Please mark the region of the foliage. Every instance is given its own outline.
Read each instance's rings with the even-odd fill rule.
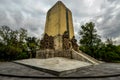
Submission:
[[[32,57],[34,58],[36,53],[36,50],[39,49],[39,45],[40,47],[39,43],[39,39],[38,39],[34,37],[28,37],[27,36],[26,41],[28,48],[32,53]]]
[[[113,45],[109,44],[104,44],[104,46],[100,46],[102,47],[98,50],[98,54],[100,54],[99,59],[109,62],[119,61],[120,59],[120,55],[119,54],[120,52],[117,47],[119,46],[115,45],[112,44]]]
[[[79,46],[80,50],[81,50],[91,56],[99,60],[108,61],[106,62],[111,62],[120,61],[120,45],[117,45],[119,46],[112,44],[114,43],[112,39],[111,38],[107,38],[106,41],[107,42],[102,42],[99,35],[97,33],[97,29],[96,31],[94,23],[90,22],[91,23],[86,23],[86,24],[81,26],[82,30],[80,30],[79,35],[81,36],[80,43],[80,48]]]
[[[99,34],[98,36],[96,32],[98,31],[96,30],[95,27],[94,23],[90,22],[91,23],[86,23],[86,24],[81,26],[82,30],[81,29],[79,33],[81,37],[80,42],[80,43],[84,48],[84,52],[85,52],[94,57],[95,56],[94,52],[95,54],[94,50],[95,52],[95,48],[98,48],[97,45],[98,47],[101,41]]]
[[[24,59],[29,58],[29,54],[25,52],[21,52],[23,53],[18,54],[16,58],[19,59]]]
[[[36,39],[35,37],[33,38],[32,39],[33,42],[31,44],[31,41],[25,40],[29,38],[28,36],[27,38],[27,30],[26,30],[22,28],[18,29],[20,30],[15,30],[9,29],[11,28],[7,26],[4,26],[0,27],[0,60],[8,60],[6,61],[20,59],[29,58],[30,56],[30,54],[28,52],[29,47],[32,51],[34,47],[34,49],[35,49],[37,45],[36,46],[35,44],[37,44],[37,42],[35,42]],[[34,43],[34,42],[36,43],[34,44]]]

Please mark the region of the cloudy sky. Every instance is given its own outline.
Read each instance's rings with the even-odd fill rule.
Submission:
[[[61,0],[72,12],[73,21],[75,34],[76,37],[79,41],[79,37],[78,32],[80,30],[80,26],[86,23],[87,22],[91,21],[95,23],[98,33],[101,37],[103,41],[104,41],[106,37],[111,38],[117,42],[119,45],[120,43],[120,0]],[[31,36],[35,36],[39,38],[41,38],[41,36],[44,31],[45,22],[46,16],[47,11],[59,0],[0,0],[0,26],[5,25],[7,25],[13,29],[18,29],[22,27],[28,30],[28,34]]]

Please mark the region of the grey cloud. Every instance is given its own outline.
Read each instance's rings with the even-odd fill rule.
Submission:
[[[119,34],[120,36],[120,30],[119,32],[120,28],[120,4],[119,6],[120,1],[118,0],[113,0],[111,1],[105,0],[105,3],[101,4],[101,8],[100,9],[101,11],[99,15],[95,17],[94,17],[92,21],[95,21],[96,26],[97,24],[98,31],[101,35],[104,40],[106,37],[113,38],[115,41],[115,39],[120,37]],[[101,21],[100,22],[98,21],[101,17]],[[118,40],[117,42],[119,42]]]
[[[98,33],[100,33],[100,34],[103,40],[106,37],[112,37],[117,40],[119,40],[120,31],[120,1],[118,0],[74,0],[76,1],[70,0],[62,0],[63,3],[72,11],[75,35],[78,40],[80,39],[80,36],[77,34],[80,29],[81,29],[80,26],[84,24],[86,22],[91,21],[95,22]],[[44,31],[45,22],[46,16],[47,11],[58,1],[56,0],[0,0],[0,26],[4,25],[8,25],[9,26],[13,29],[18,29],[21,27],[22,27],[28,30],[29,35],[32,36],[41,37],[41,35]]]

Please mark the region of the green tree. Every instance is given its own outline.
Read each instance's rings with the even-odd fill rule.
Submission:
[[[36,50],[39,49],[40,46],[38,41],[40,41],[36,39],[38,38],[32,37],[27,37],[26,39],[28,48],[32,55],[31,57],[35,57],[36,53]]]
[[[120,51],[118,46],[113,44],[114,43],[112,39],[108,38],[107,38],[105,43],[102,43],[99,49],[98,50],[99,58],[97,59],[102,60],[109,62],[113,62],[120,61],[120,57],[119,53]]]
[[[81,28],[82,28],[79,32],[80,37],[81,35],[80,44],[83,48],[83,51],[92,56],[93,57],[95,57],[99,54],[96,54],[97,50],[96,52],[97,48],[99,48],[99,46],[101,42],[100,36],[97,34],[97,30],[95,28],[95,24],[92,22],[88,22],[90,23],[86,23],[86,24],[81,26]]]
[[[7,26],[4,26],[0,27],[0,60],[2,58],[6,60],[8,60],[21,59],[22,58],[21,53],[23,55],[24,52],[24,56],[27,55],[27,51],[26,53],[27,49],[27,46],[25,40],[25,39],[27,35],[27,30],[20,28],[22,29],[17,30],[13,30],[11,29]]]
[[[3,44],[9,45],[8,44],[10,39],[10,35],[8,34],[11,34],[12,30],[7,26],[4,26],[0,27],[0,36]]]

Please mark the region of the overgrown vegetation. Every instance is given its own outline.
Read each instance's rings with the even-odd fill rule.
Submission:
[[[82,29],[80,30],[79,34],[81,38],[79,42],[80,44],[80,50],[81,50],[91,56],[99,60],[101,60],[109,62],[116,62],[120,61],[120,45],[114,45],[112,39],[108,38],[107,38],[106,42],[102,42],[99,35],[97,33],[97,29],[96,31],[94,23],[90,22],[91,23],[86,23],[86,24],[81,26]]]
[[[35,53],[37,48],[39,48],[39,42],[38,44],[39,39],[38,41],[35,37],[28,37],[27,32],[28,31],[22,28],[18,29],[20,30],[15,30],[9,29],[11,28],[7,26],[4,26],[0,27],[0,60],[7,61],[21,59],[29,58],[31,54],[29,53],[32,52],[32,54],[34,50],[34,55]],[[35,57],[36,56],[32,55],[31,57]]]

